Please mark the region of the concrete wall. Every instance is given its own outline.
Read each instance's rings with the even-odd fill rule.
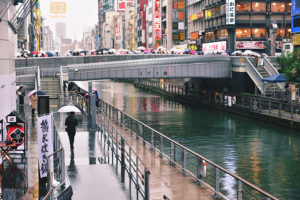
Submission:
[[[6,21],[14,15],[14,6],[12,6],[4,15],[2,19],[3,20],[0,24],[0,64],[1,68],[0,73],[0,94],[3,95],[0,99],[0,121],[7,115],[11,112],[16,109],[16,86],[15,63],[14,61],[16,46],[17,37],[16,36],[9,27]],[[4,9],[6,10],[7,2],[0,1],[0,12]]]

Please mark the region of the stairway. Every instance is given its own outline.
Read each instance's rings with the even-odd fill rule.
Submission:
[[[46,92],[50,99],[58,99],[58,95],[62,94],[61,93],[60,83],[60,79],[58,78],[41,78],[41,86],[40,90]]]

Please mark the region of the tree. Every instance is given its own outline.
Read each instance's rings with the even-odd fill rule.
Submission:
[[[295,54],[287,54],[287,56],[283,55],[279,57],[276,57],[276,59],[278,63],[280,66],[282,73],[283,71],[288,82],[293,83],[300,83],[300,67],[299,54],[297,53],[293,53]]]

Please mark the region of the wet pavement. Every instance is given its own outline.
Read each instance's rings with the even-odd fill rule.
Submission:
[[[73,200],[92,199],[119,200],[127,199],[127,192],[121,183],[120,178],[116,173],[115,168],[110,164],[103,161],[105,154],[98,141],[98,132],[87,131],[87,124],[85,116],[82,121],[79,121],[79,125],[77,128],[74,145],[74,150],[71,152],[67,133],[64,131],[65,127],[63,123],[67,115],[65,114],[55,114],[55,121],[59,122],[57,126],[59,130],[59,134],[65,151],[65,162],[67,171],[73,190]],[[81,118],[81,116],[77,116],[77,118]]]

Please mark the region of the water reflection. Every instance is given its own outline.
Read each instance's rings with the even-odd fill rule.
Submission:
[[[75,158],[74,151],[71,151],[70,156],[70,162],[68,167],[67,168],[68,173],[70,180],[73,184],[79,180],[77,176],[78,176],[78,172],[75,162]]]

